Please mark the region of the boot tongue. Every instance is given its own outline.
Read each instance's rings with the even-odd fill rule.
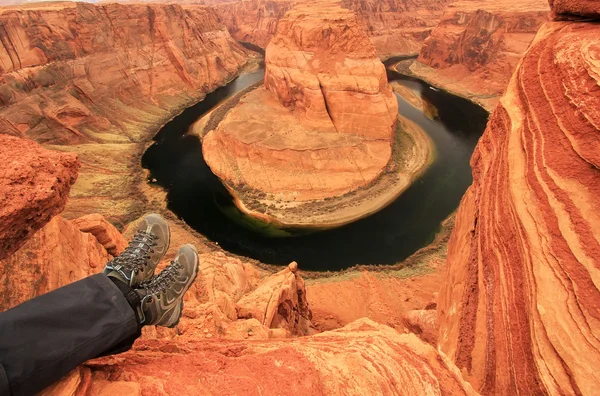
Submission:
[[[111,277],[117,279],[122,282],[128,285],[130,284],[130,281],[124,277],[122,273],[121,272],[116,270],[113,270],[106,275],[109,277]]]

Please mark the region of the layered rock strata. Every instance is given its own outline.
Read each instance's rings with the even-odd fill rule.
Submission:
[[[449,0],[431,0],[415,2],[407,0],[364,1],[350,0],[342,0],[340,6],[356,12],[380,58],[387,58],[393,56],[417,55],[424,41],[438,23]],[[214,5],[221,19],[233,36],[238,40],[250,42],[261,47],[265,48],[276,33],[278,24],[286,12],[293,8],[295,4],[303,3],[306,1],[280,0],[258,0],[256,1],[234,1]]]
[[[381,59],[396,56],[418,55],[424,41],[438,24],[447,5],[452,0],[428,0],[415,2],[411,0],[341,0],[342,6],[358,13],[361,22],[365,27],[372,43]]]
[[[121,224],[134,219],[139,205],[139,195],[133,190],[141,175],[130,170],[139,167],[139,156],[160,126],[184,107],[203,98],[204,94],[227,82],[239,72],[248,59],[246,51],[233,40],[212,9],[202,6],[93,4],[81,3],[53,3],[0,8],[0,67],[0,133],[26,137],[57,149],[78,153],[82,164],[81,176],[73,189],[72,198],[65,214],[72,218],[95,212],[106,215],[112,222]]]
[[[265,49],[272,38],[276,34],[279,21],[284,17],[285,13],[292,9],[295,3],[293,0],[257,0],[253,1],[240,1],[226,2],[222,4],[215,4],[214,7],[222,23],[223,22],[234,39],[241,41],[251,43]]]
[[[109,392],[113,394],[218,395],[280,395],[283,389],[290,394],[323,395],[346,394],[375,395],[387,394],[408,395],[475,395],[471,387],[460,378],[460,374],[449,360],[413,335],[402,335],[390,328],[364,318],[341,329],[288,341],[194,341],[141,340],[137,343],[133,352],[92,361],[73,372],[62,382],[49,389],[47,394],[64,394],[93,395]]]
[[[71,186],[76,181],[79,163],[75,154],[64,154],[48,150],[33,142],[24,140],[14,137],[0,135],[0,187],[0,260],[19,249],[26,239],[47,223],[54,216],[63,210],[66,204]]]
[[[549,9],[547,0],[503,1],[488,2],[464,0],[453,3],[448,6],[439,24],[425,41],[417,61],[410,67],[413,73],[434,85],[466,98],[470,99],[491,111],[504,91],[519,60],[533,39],[541,24],[547,20]]]
[[[377,210],[399,194],[422,168],[429,158],[429,142],[425,135],[416,132],[400,149],[410,154],[410,159],[396,170],[390,162],[397,117],[397,101],[387,80],[385,68],[378,58],[355,14],[332,3],[310,3],[295,7],[279,24],[278,33],[267,48],[264,86],[244,95],[233,109],[229,111],[215,130],[208,133],[203,140],[203,154],[207,163],[233,194],[240,209],[244,212],[278,226],[330,227],[344,224]],[[389,182],[394,185],[385,191],[364,193],[374,200],[357,205],[352,195],[325,216],[317,208],[301,206],[350,194],[375,184],[386,171],[392,171],[397,179]]]
[[[521,61],[474,154],[472,162],[474,180],[459,208],[455,229],[449,245],[447,282],[439,297],[439,348],[454,361],[474,388],[483,394],[596,394],[600,376],[600,285],[600,145],[600,25],[596,22],[550,22],[543,26]],[[589,14],[585,2],[559,2],[571,13]]]

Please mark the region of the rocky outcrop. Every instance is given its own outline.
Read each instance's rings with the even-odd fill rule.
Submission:
[[[75,222],[67,220],[60,216],[56,216],[47,224],[27,240],[17,252],[0,261],[0,311],[6,310],[27,300],[83,278],[94,273],[100,272],[112,257],[92,233],[81,231]],[[105,239],[105,243],[112,245],[117,245],[125,241],[120,234],[112,241]]]
[[[24,140],[14,137],[0,135],[0,161],[1,165],[0,170],[0,259],[3,259],[20,248],[27,238],[41,228],[55,215],[63,209],[67,201],[70,188],[77,178],[79,163],[76,156],[72,154],[64,154],[48,150],[33,142]]]
[[[334,132],[390,142],[397,114],[397,103],[387,80],[385,68],[376,56],[374,48],[369,42],[354,13],[343,9],[333,4],[308,3],[289,12],[279,25],[278,34],[270,43],[266,53],[265,88],[273,94],[283,106],[287,107],[307,125],[315,127],[324,132]]]
[[[571,0],[549,0],[552,10],[553,18],[557,20],[568,19],[596,18],[600,17],[600,8],[597,1],[593,0],[579,0],[575,1]]]
[[[73,223],[80,231],[92,234],[97,240],[107,251],[110,255],[115,256],[119,255],[127,246],[127,242],[118,230],[102,216],[98,214],[90,214],[74,220]]]
[[[470,99],[491,111],[504,91],[519,60],[533,39],[541,24],[547,20],[549,10],[547,0],[503,1],[465,1],[454,2],[448,6],[439,24],[425,42],[417,60],[410,68],[413,73],[433,84],[458,95]]]
[[[409,331],[419,336],[424,341],[433,345],[437,345],[438,338],[437,315],[437,311],[434,309],[430,309],[426,310],[416,310],[408,311],[403,317],[404,324]]]
[[[237,313],[239,318],[259,320],[267,328],[282,332],[286,335],[308,335],[310,331],[312,315],[307,299],[304,281],[298,272],[297,263],[293,262],[285,269],[273,275],[261,283],[253,292],[248,294],[237,302]]]
[[[65,215],[72,219],[98,211],[114,223],[125,224],[138,212],[140,194],[133,190],[141,175],[130,170],[139,167],[139,156],[160,126],[185,106],[202,99],[204,95],[236,76],[248,59],[246,51],[233,40],[212,9],[200,6],[120,4],[52,3],[0,9],[0,108],[0,133],[26,137],[56,149],[78,153],[82,166],[80,177],[75,186]]]
[[[278,395],[282,392],[301,395],[328,395],[349,394],[372,395],[388,394],[409,395],[474,395],[471,387],[460,378],[460,374],[449,360],[413,335],[402,335],[394,330],[366,319],[362,319],[338,330],[288,341],[189,341],[143,340],[136,344],[133,352],[92,361],[73,372],[48,392],[74,392],[79,395],[93,395],[105,393],[135,395],[141,394],[190,395]]]
[[[400,194],[428,162],[430,142],[424,133],[403,127],[411,137],[399,149],[407,153],[408,160],[400,164],[392,163],[392,149],[396,126],[398,105],[387,79],[385,68],[378,58],[355,14],[331,2],[302,4],[291,10],[279,24],[278,33],[266,50],[265,85],[245,94],[214,129],[203,138],[204,159],[235,197],[237,206],[245,213],[280,227],[333,227],[345,224],[378,210]],[[305,206],[345,196],[346,201],[330,206],[326,209]],[[392,186],[375,191],[386,171],[391,173],[390,179],[384,181]],[[356,197],[358,189],[365,189],[361,197]]]
[[[474,388],[484,394],[596,394],[600,376],[600,288],[600,152],[598,144],[600,133],[600,27],[597,22],[550,22],[543,26],[521,61],[475,152],[472,161],[474,181],[460,205],[455,228],[449,245],[447,283],[440,294],[437,307],[440,318],[439,348],[453,360]],[[582,3],[573,1],[560,3],[570,8]]]

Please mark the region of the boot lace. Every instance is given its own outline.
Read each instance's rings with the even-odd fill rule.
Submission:
[[[160,274],[154,277],[148,281],[142,283],[140,287],[146,289],[148,295],[152,294],[157,295],[160,299],[160,294],[166,290],[175,282],[176,278],[179,274],[182,267],[181,263],[177,261],[172,261],[169,266],[164,269]]]
[[[144,231],[137,231],[127,248],[117,257],[112,260],[113,265],[119,265],[132,271],[142,271],[147,265],[147,263],[150,258],[150,254],[154,253],[153,247],[157,245],[158,236]]]

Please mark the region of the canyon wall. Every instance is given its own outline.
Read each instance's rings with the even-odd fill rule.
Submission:
[[[418,55],[424,41],[438,24],[447,5],[452,0],[427,0],[423,1],[407,0],[341,0],[341,6],[357,12],[361,22],[365,27],[370,38],[381,58],[386,58],[394,56]]]
[[[439,24],[425,41],[417,61],[410,67],[413,73],[434,85],[466,98],[470,99],[491,111],[504,91],[519,60],[535,36],[542,23],[547,20],[549,9],[547,0],[501,1],[494,2],[465,0],[453,3],[448,6]]]
[[[78,181],[74,186],[66,214],[72,218],[98,211],[120,225],[135,216],[140,196],[133,191],[140,173],[130,171],[139,167],[139,156],[160,126],[184,107],[203,98],[204,94],[223,84],[239,73],[248,60],[246,51],[233,40],[212,9],[198,6],[160,5],[95,5],[83,3],[44,3],[17,8],[3,7],[0,11],[0,133],[29,138],[56,149],[78,153],[83,167]]]
[[[542,27],[517,68],[477,147],[472,160],[474,181],[460,205],[455,228],[449,244],[447,282],[439,297],[439,348],[454,361],[474,388],[483,394],[597,394],[600,381],[600,233],[600,50],[600,25],[596,22],[549,22]],[[571,14],[585,2],[561,2]],[[581,17],[590,13],[582,8]]]
[[[357,12],[361,23],[365,28],[370,39],[377,51],[378,56],[385,58],[393,56],[417,55],[424,39],[428,36],[440,19],[444,9],[449,0],[430,0],[424,1],[402,0],[369,1],[349,0],[343,0],[340,4],[347,9]],[[237,1],[213,5],[221,19],[235,39],[250,42],[261,47],[265,48],[277,31],[277,25],[287,11],[295,5],[306,1],[280,0],[258,0],[256,1]]]
[[[279,21],[296,3],[292,0],[253,0],[249,1],[236,1],[213,5],[222,23],[224,23],[233,38],[237,40],[251,43],[265,49],[272,37],[276,34]]]

